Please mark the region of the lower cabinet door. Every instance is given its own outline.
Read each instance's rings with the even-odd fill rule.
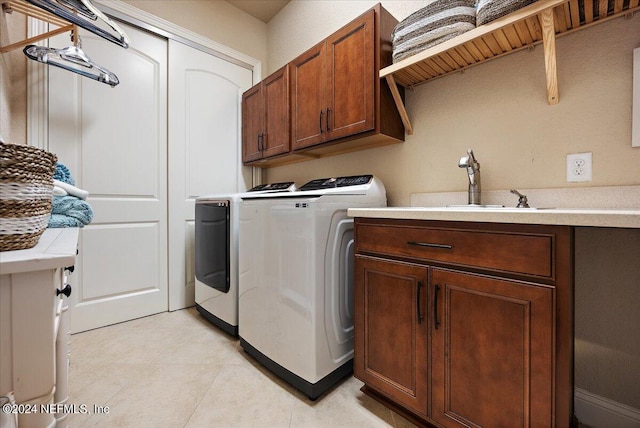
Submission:
[[[554,288],[484,276],[432,269],[430,288],[432,316],[432,419],[446,427],[553,427],[553,415],[554,295]]]
[[[426,267],[357,256],[354,283],[354,329],[355,348],[354,359],[354,375],[370,387],[401,405],[424,417],[428,415],[428,323],[425,316],[427,297],[427,287],[428,271]]]

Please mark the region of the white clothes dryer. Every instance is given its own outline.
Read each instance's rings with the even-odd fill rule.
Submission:
[[[353,220],[347,216],[347,209],[353,207],[386,207],[386,192],[382,182],[371,175],[355,176],[312,180],[297,191],[284,194],[244,195],[240,204],[239,245],[239,331],[241,346],[263,365],[314,400],[333,385],[352,372],[353,344],[353,287],[354,253]]]
[[[233,336],[238,336],[238,233],[239,215],[238,206],[243,195],[294,191],[296,185],[292,182],[285,182],[259,185],[244,193],[210,195],[197,197],[195,207],[195,298],[196,308],[201,315],[212,323]]]

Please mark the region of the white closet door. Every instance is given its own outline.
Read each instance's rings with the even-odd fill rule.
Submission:
[[[175,41],[169,40],[169,138],[169,245],[169,308],[174,310],[194,305],[194,220],[195,198],[205,194],[233,193],[244,191],[250,182],[250,168],[242,167],[241,156],[241,97],[243,92],[252,86],[252,71],[241,66],[205,53]]]
[[[94,210],[94,222],[82,229],[76,270],[71,280],[72,288],[71,331],[78,332],[168,310],[167,224],[167,40],[122,24],[131,41],[130,47],[125,49],[81,30],[82,48],[90,58],[119,76],[120,84],[114,88],[70,72],[49,66],[49,150],[58,154],[59,160],[70,168],[78,186],[90,192],[89,202]],[[50,46],[61,47],[69,44],[68,34],[52,39]]]

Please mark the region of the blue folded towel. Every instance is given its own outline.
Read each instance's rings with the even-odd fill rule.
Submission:
[[[71,196],[53,196],[52,213],[48,227],[52,228],[71,227],[82,227],[92,221],[93,213],[91,206],[86,202],[78,198]]]
[[[56,163],[55,171],[54,172],[53,179],[55,179],[75,186],[75,182],[72,176],[70,170],[64,165],[60,163]]]
[[[73,217],[68,216],[60,214],[51,214],[48,225],[49,228],[61,228],[78,227],[82,227],[85,225],[81,221]]]

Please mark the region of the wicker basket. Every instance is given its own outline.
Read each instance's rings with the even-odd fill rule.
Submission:
[[[56,155],[31,146],[0,143],[0,251],[26,249],[35,246],[48,224],[52,205],[53,176],[57,159]]]

